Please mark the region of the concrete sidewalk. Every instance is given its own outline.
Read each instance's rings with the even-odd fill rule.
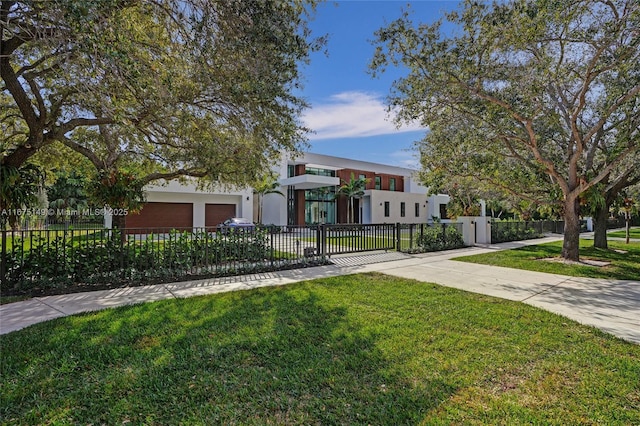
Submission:
[[[600,329],[632,342],[640,343],[640,280],[628,281],[603,280],[565,276],[453,261],[452,257],[490,252],[558,240],[558,236],[540,239],[416,255],[407,255],[395,252],[368,254],[332,258],[334,265],[268,273],[128,288],[35,298],[30,300],[0,306],[0,334],[8,333],[42,321],[78,313],[143,302],[289,284],[312,279],[367,272],[379,272],[395,276],[414,279],[530,304]]]

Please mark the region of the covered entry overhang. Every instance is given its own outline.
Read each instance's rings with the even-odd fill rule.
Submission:
[[[340,185],[340,179],[337,177],[323,176],[308,174],[302,174],[304,175],[295,176],[280,180],[279,183],[282,186],[295,186],[295,189],[300,190],[307,190],[330,186],[336,186]]]

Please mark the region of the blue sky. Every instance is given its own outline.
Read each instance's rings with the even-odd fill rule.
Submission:
[[[426,131],[416,125],[397,130],[386,110],[385,98],[389,93],[393,80],[402,75],[402,70],[389,70],[379,78],[373,78],[366,70],[376,48],[372,43],[375,31],[396,19],[407,9],[411,11],[415,22],[432,23],[441,17],[443,12],[457,9],[458,1],[352,1],[325,2],[319,6],[311,27],[315,35],[328,34],[327,55],[319,52],[312,55],[311,63],[304,68],[305,82],[302,95],[312,106],[303,116],[304,123],[316,132],[310,135],[310,152],[407,167],[417,167],[417,160],[411,148],[414,141],[421,139]]]

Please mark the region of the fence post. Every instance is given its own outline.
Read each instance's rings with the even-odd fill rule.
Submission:
[[[120,266],[121,270],[120,275],[121,275],[121,279],[125,279],[124,256],[124,231],[122,228],[118,228],[118,232],[120,232],[119,238],[120,244]]]
[[[401,251],[401,225],[398,221],[396,224],[395,231],[395,250],[399,252]]]
[[[325,223],[318,226],[319,233],[319,237],[320,245],[319,255],[323,257],[323,258],[326,257],[326,240],[327,236]]]
[[[267,228],[270,235],[270,263],[272,269],[274,265],[274,237],[275,229],[271,227]]]
[[[316,255],[320,257],[323,253],[322,252],[322,242],[321,244],[322,234],[321,229],[323,225],[319,223],[316,227]]]
[[[0,262],[0,283],[6,284],[6,274],[7,252],[7,232],[3,225],[1,232],[2,236],[2,244]]]

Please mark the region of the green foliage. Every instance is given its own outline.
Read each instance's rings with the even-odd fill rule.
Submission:
[[[394,81],[389,107],[398,111],[397,121],[420,122],[431,129],[419,146],[427,183],[454,182],[458,179],[475,179],[480,190],[491,187],[533,203],[562,204],[567,226],[564,254],[570,259],[578,260],[577,200],[582,193],[613,175],[611,182],[636,171],[640,152],[640,105],[637,101],[640,90],[637,65],[640,61],[640,40],[636,29],[640,26],[640,4],[636,0],[555,2],[518,0],[509,2],[489,2],[466,1],[458,11],[447,14],[444,19],[459,30],[444,34],[442,20],[432,24],[415,24],[408,13],[377,32],[377,50],[371,65],[374,75],[391,66],[407,70],[406,75]]]
[[[100,205],[108,206],[114,209],[127,209],[132,212],[136,212],[141,208],[144,201],[143,183],[132,174],[121,170],[112,170],[110,171],[102,171],[97,176],[89,185],[89,192],[94,202]]]
[[[56,173],[56,182],[46,189],[49,206],[56,211],[63,211],[68,209],[75,210],[80,210],[85,209],[89,206],[88,201],[87,189],[88,181],[87,177],[76,172],[60,172]]]
[[[436,224],[425,228],[424,227],[424,232],[418,235],[416,242],[419,252],[427,252],[447,250],[464,247],[463,235],[457,230],[455,226],[448,226],[445,224]]]
[[[491,242],[495,243],[524,240],[529,239],[539,238],[543,236],[541,225],[536,228],[536,222],[522,221],[493,221],[491,224]]]
[[[280,187],[276,173],[271,172],[263,176],[258,182],[253,185],[253,193],[258,196],[258,223],[262,225],[263,219],[264,197],[269,194],[276,194],[283,197],[286,195],[278,189]]]
[[[42,290],[79,285],[105,284],[111,280],[122,283],[135,283],[137,279],[147,280],[182,277],[193,273],[204,275],[212,273],[219,274],[249,272],[255,263],[262,263],[271,256],[267,229],[250,232],[232,230],[223,236],[203,232],[181,232],[173,230],[164,236],[145,235],[141,241],[133,236],[123,238],[121,231],[100,230],[94,235],[80,232],[76,233],[65,231],[53,239],[47,240],[39,236],[32,237],[28,246],[19,240],[13,241],[13,249],[8,252],[7,267],[7,280],[3,283],[2,292],[27,292],[33,289]]]
[[[18,218],[17,210],[27,208],[33,208],[36,202],[43,183],[44,178],[40,169],[36,166],[32,164],[26,164],[19,168],[0,163],[0,229],[4,229],[8,223],[12,227],[16,226]]]
[[[355,175],[352,171],[349,181],[342,180],[341,186],[336,190],[336,196],[345,196],[348,201],[347,217],[348,223],[354,223],[354,207],[353,200],[363,197],[366,186],[370,179],[360,177],[356,180]]]
[[[2,55],[0,105],[0,163],[18,167],[37,153],[59,142],[88,158],[99,171],[124,168],[149,181],[189,175],[229,184],[244,185],[251,182],[284,151],[297,151],[304,145],[306,130],[300,123],[299,116],[307,103],[297,94],[301,84],[300,69],[309,59],[310,52],[322,47],[325,39],[312,37],[307,23],[317,2],[213,1],[189,0],[179,1],[61,0],[44,2],[22,1],[2,3]]]

